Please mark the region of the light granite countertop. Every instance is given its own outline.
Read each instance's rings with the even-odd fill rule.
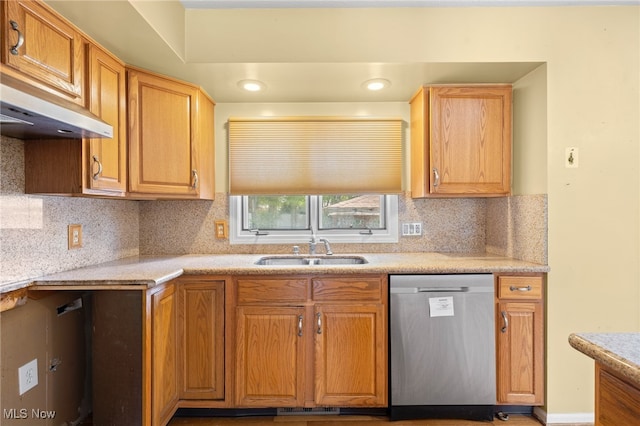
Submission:
[[[368,263],[359,265],[325,265],[271,266],[255,265],[256,261],[266,255],[192,255],[170,256],[138,256],[39,277],[29,280],[17,282],[0,283],[0,294],[32,286],[42,287],[81,286],[100,288],[111,286],[129,286],[152,287],[184,274],[199,275],[210,274],[214,275],[243,274],[352,274],[375,273],[402,274],[475,273],[497,273],[548,272],[549,266],[488,254],[426,253],[360,253],[356,255],[365,257]]]
[[[626,377],[629,382],[640,388],[640,332],[636,333],[574,333],[569,336],[569,342],[571,346],[612,370],[619,373],[622,377]]]

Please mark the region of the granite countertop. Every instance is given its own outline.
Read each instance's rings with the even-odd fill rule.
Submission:
[[[447,273],[548,272],[548,266],[489,254],[423,253],[360,253],[356,255],[365,257],[368,263],[360,265],[327,265],[271,266],[255,265],[256,260],[266,255],[193,255],[171,256],[138,256],[39,277],[25,281],[4,283],[0,282],[0,294],[31,286],[44,287],[75,286],[97,287],[118,286],[131,286],[152,287],[184,274],[204,275],[251,274],[322,274],[326,273],[341,274],[384,273],[412,274]]]
[[[569,342],[571,346],[624,377],[631,383],[640,388],[640,332],[636,333],[577,333],[569,335]]]

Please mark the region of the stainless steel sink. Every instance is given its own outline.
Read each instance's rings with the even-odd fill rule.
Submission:
[[[338,256],[334,255],[326,256],[311,256],[296,255],[292,256],[266,256],[262,257],[255,262],[256,265],[277,265],[288,266],[307,265],[311,266],[316,265],[355,265],[368,263],[364,257],[360,256]]]

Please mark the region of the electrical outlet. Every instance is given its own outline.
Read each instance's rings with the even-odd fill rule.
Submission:
[[[215,237],[218,239],[226,239],[228,236],[228,228],[227,221],[225,220],[214,221],[215,231]]]
[[[19,395],[22,395],[32,388],[38,384],[38,375],[37,358],[18,368],[19,382]]]
[[[82,224],[72,224],[68,226],[68,249],[74,249],[82,247]]]
[[[417,236],[422,235],[422,223],[403,223],[402,226],[402,235],[405,236]]]

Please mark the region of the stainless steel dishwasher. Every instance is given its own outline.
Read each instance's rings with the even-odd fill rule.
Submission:
[[[493,418],[496,399],[494,283],[492,274],[460,274],[456,275],[390,275],[390,385],[391,389],[390,416],[391,420],[427,418],[455,418],[477,420],[489,420]]]

